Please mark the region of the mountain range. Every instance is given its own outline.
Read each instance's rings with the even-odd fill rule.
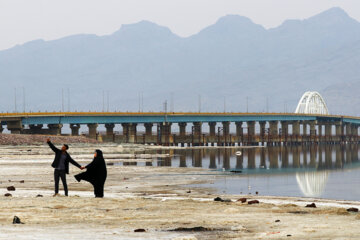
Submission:
[[[0,111],[14,111],[14,89],[17,88],[17,110],[23,110],[22,90],[25,89],[26,111],[59,111],[62,107],[62,99],[64,99],[64,110],[81,111],[100,111],[107,108],[107,99],[109,94],[109,111],[163,111],[163,102],[168,101],[168,111],[191,111],[278,112],[293,112],[304,91],[318,91],[324,98],[331,114],[356,115],[360,114],[360,98],[356,95],[360,90],[360,23],[352,18],[340,8],[332,8],[315,16],[302,20],[288,20],[278,27],[267,29],[253,22],[248,18],[236,15],[228,15],[221,18],[214,24],[187,38],[177,36],[167,28],[148,21],[142,21],[134,24],[122,25],[120,29],[111,35],[101,36],[86,34],[75,35],[51,41],[35,40],[0,52],[0,77],[2,86],[0,90]]]

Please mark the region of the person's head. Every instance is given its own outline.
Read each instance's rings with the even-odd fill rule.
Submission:
[[[101,150],[97,149],[96,151],[95,149],[94,158],[98,157],[103,158],[103,154]]]
[[[69,148],[70,147],[66,144],[64,144],[61,149],[63,151],[67,151]]]

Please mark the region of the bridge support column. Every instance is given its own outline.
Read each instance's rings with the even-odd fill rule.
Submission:
[[[310,138],[312,142],[314,142],[316,138],[316,129],[315,127],[316,121],[311,121],[309,122],[310,128]]]
[[[105,124],[106,132],[106,136],[108,141],[114,141],[114,130],[115,124],[111,123],[107,123],[109,124]]]
[[[32,134],[43,134],[42,130],[43,126],[43,124],[39,124],[35,125],[36,124],[33,124],[29,125],[30,130],[29,133]]]
[[[61,135],[61,130],[63,126],[62,124],[48,124],[49,132],[52,135]]]
[[[230,122],[222,122],[223,128],[223,137],[224,145],[227,146],[231,145],[230,134]]]
[[[209,125],[209,134],[210,136],[209,141],[211,144],[211,146],[214,146],[214,144],[216,141],[216,124],[218,123],[214,122],[210,122],[208,123]]]
[[[193,145],[196,146],[201,146],[203,144],[202,137],[202,122],[193,122]]]
[[[168,146],[172,145],[173,144],[173,140],[171,136],[171,123],[163,123],[160,125],[161,133],[161,141],[163,145]]]
[[[343,133],[344,131],[342,122],[336,122],[335,126],[336,134],[336,141],[338,142],[342,142],[343,140]]]
[[[358,142],[358,131],[359,125],[353,124],[352,125],[352,134],[353,140],[354,142]]]
[[[179,128],[179,134],[182,148],[183,147],[185,146],[186,134],[186,129],[187,123],[185,122],[180,122],[179,124],[178,122]]]
[[[266,127],[266,123],[265,121],[261,121],[259,122],[260,128],[260,141],[262,144],[263,146],[266,140],[265,138],[266,136],[266,130],[265,125]]]
[[[97,138],[97,130],[98,124],[94,123],[96,124],[87,124],[89,132],[89,137],[95,139]]]
[[[2,133],[4,129],[0,120],[0,135]]]
[[[128,136],[129,134],[128,142],[131,143],[136,143],[137,141],[137,123],[133,123],[129,124],[129,132]]]
[[[79,125],[81,124],[70,124],[71,134],[73,136],[79,136],[79,130],[81,126]]]
[[[293,121],[292,124],[292,129],[293,141],[297,143],[300,142],[299,135],[300,137],[300,125],[299,121]]]
[[[152,135],[152,133],[153,123],[144,123],[145,131],[146,138],[147,137],[151,137]]]
[[[240,146],[240,144],[243,140],[243,130],[242,126],[243,122],[235,122],[236,128],[236,133],[238,145]]]
[[[286,121],[281,121],[281,137],[284,144],[285,145],[287,145],[288,131],[288,122]]]
[[[7,121],[7,128],[10,132],[11,130],[11,134],[20,134],[23,128],[22,123],[22,121],[20,120],[15,120],[13,121]]]
[[[351,140],[351,135],[352,133],[351,128],[351,124],[349,123],[345,123],[346,132],[345,136],[346,135],[345,137],[347,142],[350,142]]]
[[[304,121],[303,124],[303,130],[302,134],[303,138],[306,142],[308,141],[307,136],[307,125],[308,125],[307,121]]]
[[[322,142],[323,134],[323,130],[322,132],[323,129],[322,128],[323,124],[322,123],[318,123],[318,131],[319,135],[318,133],[319,142]]]
[[[271,145],[273,144],[277,145],[276,144],[278,141],[278,121],[270,121],[269,124],[270,128],[270,132],[269,132],[271,141]]]
[[[122,124],[123,132],[123,137],[126,143],[130,142],[129,141],[129,123],[122,123],[121,126]]]
[[[255,121],[249,121],[247,122],[248,132],[248,145],[255,145]]]
[[[332,142],[331,141],[331,137],[332,133],[331,129],[332,131],[332,124],[330,123],[326,123],[325,126],[325,141],[328,143]]]

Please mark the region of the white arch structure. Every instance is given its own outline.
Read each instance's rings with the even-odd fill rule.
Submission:
[[[295,111],[295,113],[310,114],[317,114],[328,115],[329,113],[328,109],[324,100],[322,96],[317,92],[316,92],[309,91],[304,93],[299,102]]]
[[[316,171],[312,172],[306,172],[296,173],[296,179],[300,189],[305,196],[308,197],[320,197],[322,194],[325,188],[327,181],[328,181],[329,173],[328,171]]]

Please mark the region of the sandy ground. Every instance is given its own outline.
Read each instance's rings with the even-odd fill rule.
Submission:
[[[68,182],[70,193],[70,197],[53,197],[53,170],[50,166],[53,156],[47,147],[4,147],[0,148],[0,239],[149,239],[357,239],[360,234],[360,214],[345,211],[350,207],[360,207],[360,202],[334,201],[330,200],[261,196],[219,196],[224,199],[231,199],[231,202],[216,202],[212,200],[217,196],[213,189],[191,188],[189,184],[209,182],[221,176],[203,169],[185,168],[119,166],[108,166],[108,180],[106,184],[104,199],[94,199],[91,185],[83,182],[77,183],[72,176],[81,171],[71,166]],[[89,162],[92,146],[72,148],[74,158],[84,165]],[[122,156],[129,157],[129,153],[121,147],[112,152],[112,157],[117,156],[120,161]],[[235,201],[241,197],[260,200],[260,204],[251,205]],[[192,228],[203,227],[202,231],[171,231],[177,228]],[[18,216],[25,224],[12,225],[13,216]],[[318,208],[305,208],[305,204],[315,202]],[[16,191],[7,191],[7,186],[14,186]],[[134,232],[135,229],[143,229],[147,232]],[[5,197],[4,193],[11,193],[13,197]],[[114,146],[107,146],[108,153]],[[39,193],[44,197],[36,197]]]

